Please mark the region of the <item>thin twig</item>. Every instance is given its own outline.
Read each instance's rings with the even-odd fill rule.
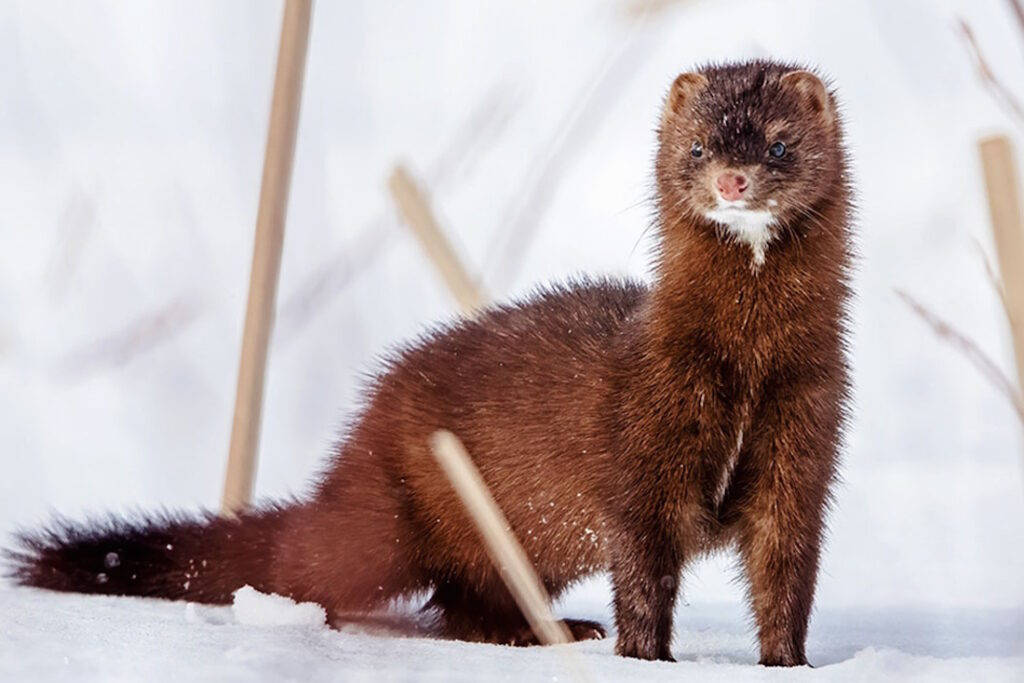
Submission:
[[[381,212],[368,223],[354,243],[347,244],[316,267],[285,299],[280,308],[280,329],[275,342],[282,348],[298,337],[298,332],[313,319],[360,274],[372,267],[386,252],[397,232],[395,222],[389,213]],[[458,127],[447,144],[434,161],[428,165],[426,174],[427,184],[436,190],[445,186],[453,177],[475,159],[482,156],[481,146],[495,142],[515,112],[516,100],[506,85],[499,83],[487,93]]]
[[[965,39],[976,65],[977,75],[990,92],[999,105],[1003,107],[1019,126],[1024,127],[1024,107],[1014,95],[996,76],[989,63],[985,58],[978,41],[971,26],[961,17],[958,21],[960,30]]]
[[[1024,4],[1022,4],[1021,0],[1007,0],[1017,20],[1019,28],[1021,32],[1022,38],[1024,38]]]
[[[547,151],[540,164],[531,172],[527,187],[514,193],[511,206],[501,213],[510,217],[498,229],[498,240],[485,259],[482,272],[496,275],[488,277],[491,287],[500,291],[505,289],[520,267],[530,245],[540,226],[541,219],[553,200],[564,176],[573,162],[587,147],[587,143],[613,109],[624,88],[624,84],[637,72],[644,56],[648,55],[655,42],[639,39],[642,27],[646,25],[647,12],[634,21],[629,35],[619,48],[603,60],[596,73],[572,100],[578,104],[567,113],[551,138],[540,148]]]
[[[982,351],[976,342],[928,309],[904,291],[896,289],[896,294],[921,318],[932,328],[933,332],[963,354],[990,383],[1004,395],[1014,409],[1020,422],[1024,425],[1024,401],[1014,384],[986,353]]]
[[[374,265],[386,252],[397,232],[383,215],[375,219],[341,250],[313,270],[290,294],[281,307],[278,317],[275,348],[284,348],[299,337],[299,332],[331,301],[362,273]]]
[[[61,364],[63,376],[81,376],[100,369],[121,367],[143,354],[171,340],[182,333],[198,318],[201,309],[194,297],[180,296],[129,323],[124,329],[91,344],[87,347],[70,353]]]
[[[480,150],[481,146],[494,143],[511,120],[518,106],[518,96],[516,89],[503,82],[499,82],[486,93],[463,121],[458,125],[446,146],[426,168],[424,175],[426,182],[435,190],[466,170],[467,165],[479,160],[483,156]]]

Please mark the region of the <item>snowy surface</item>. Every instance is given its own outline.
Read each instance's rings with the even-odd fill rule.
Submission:
[[[231,610],[236,624],[255,626],[282,626],[295,625],[318,626],[325,625],[326,615],[324,608],[314,603],[297,603],[289,598],[274,594],[264,594],[247,585],[234,592]]]
[[[26,589],[0,590],[0,611],[7,623],[0,645],[0,680],[142,680],[149,681],[210,680],[379,681],[426,680],[449,681],[572,681],[573,665],[558,648],[520,648],[369,634],[348,628],[340,632],[305,618],[300,606],[283,604],[270,595],[246,594],[247,609],[241,615],[237,606],[216,608],[157,600],[61,595]],[[818,612],[807,651],[815,669],[769,670],[753,666],[757,657],[744,615],[734,603],[682,605],[677,612],[675,663],[631,661],[614,656],[612,639],[570,645],[589,681],[754,681],[777,680],[824,681],[1019,681],[1024,664],[1019,637],[1023,625],[1017,610],[968,610],[854,609]],[[603,616],[603,606],[578,599],[560,609],[575,616]],[[259,610],[262,624],[250,623],[251,610]],[[261,619],[270,614],[282,623],[272,626]]]
[[[890,677],[1005,678],[1020,667],[1024,582],[1024,487],[1020,430],[1002,397],[912,315],[892,291],[905,289],[971,335],[1004,369],[1012,366],[1007,329],[978,251],[992,253],[975,143],[980,135],[1015,129],[978,83],[953,24],[957,13],[969,18],[1001,78],[1024,91],[1024,60],[1008,2],[964,0],[678,0],[643,26],[632,24],[620,1],[386,3],[364,0],[316,5],[265,410],[257,493],[268,498],[301,491],[357,402],[361,376],[383,350],[454,311],[454,304],[389,205],[383,182],[394,161],[404,159],[425,184],[458,249],[495,297],[515,296],[533,284],[582,272],[645,275],[653,130],[664,89],[678,71],[705,60],[769,55],[816,63],[834,78],[844,105],[859,194],[860,267],[854,316],[856,407],[819,587],[809,655],[822,668],[793,677]],[[217,504],[228,437],[280,4],[269,0],[194,2],[96,0],[87,4],[28,0],[0,4],[0,463],[0,534],[63,514],[146,508],[196,509]],[[0,591],[0,672],[3,678],[169,678],[186,666],[189,678],[298,678],[377,674],[385,678],[565,677],[553,654],[314,629],[237,624],[231,610]],[[615,660],[609,642],[580,645],[592,670],[609,679],[680,676],[688,667],[725,680],[785,676],[748,667],[757,657],[729,556],[703,562],[687,575],[676,643],[677,667]],[[598,580],[568,595],[565,609],[608,622],[608,588]]]

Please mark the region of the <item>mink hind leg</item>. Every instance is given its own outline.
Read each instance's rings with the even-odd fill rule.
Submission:
[[[330,622],[369,613],[385,605],[391,600],[425,589],[427,585],[415,561],[417,541],[423,536],[415,527],[399,489],[390,485],[390,478],[379,462],[354,460],[349,462],[342,461],[310,502],[303,504],[282,532],[274,561],[273,584],[279,587],[278,591],[295,599],[315,602],[326,608]]]
[[[522,646],[536,645],[540,643],[506,587],[496,578],[490,585],[474,588],[466,583],[448,580],[439,583],[425,608],[436,608],[439,612],[441,634],[447,638],[458,640]],[[606,634],[604,627],[596,621],[577,619],[564,619],[574,640],[578,641],[604,638]],[[548,584],[547,589],[553,600],[561,590],[563,586]]]

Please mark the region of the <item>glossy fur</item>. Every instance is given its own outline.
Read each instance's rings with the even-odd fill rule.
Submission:
[[[765,665],[805,664],[804,643],[847,398],[844,330],[849,242],[846,164],[834,101],[813,75],[784,76],[799,68],[765,61],[705,68],[676,80],[665,106],[656,165],[659,244],[654,285],[588,279],[550,289],[430,333],[391,358],[366,393],[366,406],[330,461],[313,493],[297,502],[254,512],[239,520],[159,518],[134,522],[70,525],[21,537],[19,549],[10,553],[15,578],[22,583],[56,590],[157,596],[222,603],[242,584],[323,604],[336,619],[373,610],[398,596],[428,590],[446,635],[468,640],[525,644],[534,640],[491,563],[472,525],[427,450],[430,433],[444,427],[461,437],[552,595],[593,572],[611,571],[619,655],[671,660],[672,612],[683,568],[701,554],[732,546],[740,552]],[[717,202],[710,178],[721,168],[740,169],[751,177],[748,208],[773,212],[762,261],[730,228],[705,217]],[[596,623],[572,622],[577,638],[604,635]],[[772,161],[766,151],[776,139],[786,142],[788,157]],[[691,155],[694,140],[703,143],[702,158]]]

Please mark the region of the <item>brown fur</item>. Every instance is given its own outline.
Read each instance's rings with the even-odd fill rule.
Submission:
[[[367,405],[307,500],[247,515],[241,521],[167,519],[99,528],[65,526],[47,535],[27,535],[15,557],[15,576],[24,583],[63,590],[155,595],[223,603],[242,583],[324,605],[335,615],[369,611],[398,596],[429,589],[445,634],[466,640],[525,643],[533,640],[467,516],[427,450],[431,432],[444,428],[460,435],[552,596],[593,571],[611,571],[619,655],[671,660],[672,613],[682,569],[701,554],[731,545],[739,549],[765,665],[805,664],[804,643],[847,395],[844,331],[849,239],[846,165],[834,99],[815,76],[772,61],[704,68],[676,79],[661,122],[656,169],[659,239],[655,284],[649,289],[630,282],[584,281],[537,292],[524,302],[493,308],[472,319],[433,331],[392,358],[367,393]],[[778,220],[762,266],[752,268],[751,249],[702,216],[715,201],[710,177],[722,168],[741,169],[751,177],[751,207],[776,199]],[[603,635],[598,624],[572,622],[577,638]],[[776,161],[765,152],[775,139],[785,140],[790,154]],[[690,153],[694,140],[706,151],[699,160]]]

